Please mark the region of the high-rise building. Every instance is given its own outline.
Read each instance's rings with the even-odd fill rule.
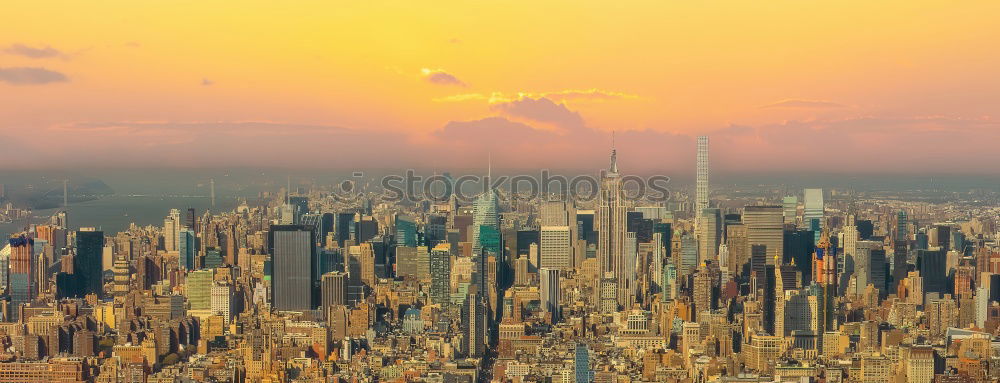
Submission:
[[[701,262],[709,261],[713,263],[718,263],[718,249],[721,241],[722,221],[720,210],[716,208],[705,208],[700,215],[700,221],[698,226],[699,260]]]
[[[314,234],[312,227],[301,225],[272,225],[269,234],[269,245],[272,258],[272,307],[278,310],[289,311],[303,311],[310,310],[316,307],[315,291],[318,280],[316,258],[316,249],[313,243]]]
[[[181,223],[180,211],[177,209],[171,209],[168,215],[164,220],[163,234],[164,240],[164,249],[169,252],[177,250],[178,244],[178,234],[181,229],[182,224]]]
[[[783,215],[785,224],[795,225],[797,221],[797,216],[798,200],[797,196],[785,196],[782,201],[783,211]]]
[[[625,244],[627,208],[622,189],[622,179],[618,171],[616,150],[612,147],[610,165],[608,170],[602,174],[600,193],[600,199],[597,213],[598,229],[598,260],[601,274],[610,273],[620,286],[623,282],[626,272],[625,257]],[[623,298],[619,295],[619,305]]]
[[[211,310],[212,306],[211,298],[212,294],[212,288],[214,281],[215,269],[203,269],[188,272],[185,282],[186,294],[189,302],[191,310]]]
[[[442,305],[448,304],[450,300],[451,259],[451,253],[450,244],[442,243],[434,247],[430,253],[430,266],[431,280],[430,295],[432,303]]]
[[[397,215],[395,222],[395,241],[398,246],[416,247],[417,243],[417,227],[415,222],[410,217],[403,215]]]
[[[779,206],[746,206],[742,217],[743,223],[746,227],[747,233],[747,246],[762,245],[766,246],[767,252],[765,259],[768,265],[774,265],[775,259],[782,259],[784,252],[783,246],[784,242],[783,236],[784,234],[782,208]],[[749,249],[746,253],[750,254]]]
[[[347,274],[335,271],[323,274],[321,284],[321,304],[324,311],[333,305],[345,305],[347,301]]]
[[[695,210],[699,219],[704,212],[704,209],[709,208],[709,138],[706,136],[699,136],[697,139],[696,178],[696,197]]]
[[[567,270],[573,267],[573,263],[571,233],[569,226],[542,226],[540,230],[539,263],[541,268],[545,268],[559,270]]]
[[[638,244],[635,232],[626,232],[624,238],[624,245],[620,259],[615,261],[621,265],[617,270],[615,277],[618,286],[617,299],[619,307],[630,308],[636,299],[637,279]]]
[[[539,220],[540,226],[568,226],[570,225],[567,205],[565,201],[558,200],[556,201],[545,201],[539,204]]]
[[[408,247],[398,246],[395,248],[396,256],[396,275],[399,277],[411,276],[423,281],[430,281],[429,260],[429,251],[427,246]]]
[[[894,239],[897,240],[907,240],[909,235],[908,226],[908,216],[906,210],[898,210],[896,217],[896,227]]]
[[[214,283],[211,288],[211,311],[212,315],[221,316],[224,322],[227,326],[232,319],[234,314],[234,306],[235,302],[234,295],[235,291],[233,285],[226,283]]]
[[[91,228],[82,228],[76,234],[76,253],[73,259],[74,269],[73,273],[78,284],[80,297],[90,294],[103,295],[103,270],[102,263],[104,243],[104,236],[102,231],[97,231]]]
[[[930,345],[915,345],[909,348],[908,356],[901,361],[905,364],[906,378],[908,382],[917,383],[930,383],[934,380],[935,372],[935,351]]]
[[[178,238],[179,267],[186,270],[192,270],[196,268],[195,258],[196,259],[197,252],[195,232],[188,228],[186,228],[179,231]]]
[[[944,294],[949,290],[946,284],[947,271],[947,258],[945,250],[917,250],[917,268],[923,280],[923,289],[925,293],[939,293]]]
[[[10,256],[9,257],[9,282],[8,289],[11,300],[10,304],[11,306],[10,312],[14,320],[19,319],[18,308],[20,305],[29,303],[37,296],[35,275],[35,258],[33,255],[33,239],[23,236],[14,237],[9,239]]]
[[[481,242],[481,231],[483,226],[487,226],[499,231],[499,204],[495,191],[490,189],[476,198],[473,205],[473,235],[472,239],[473,247],[473,254],[480,254],[480,250],[483,246]]]
[[[464,332],[465,354],[469,357],[479,357],[483,355],[486,347],[487,333],[487,306],[483,293],[476,291],[468,294],[462,307],[462,324]]]
[[[823,191],[822,189],[804,189],[804,200],[803,223],[807,229],[814,231],[815,238],[813,243],[819,243],[819,238],[824,227],[824,211],[825,209]]]
[[[694,236],[688,233],[684,233],[680,238],[681,249],[680,252],[680,267],[678,267],[678,271],[681,276],[686,276],[692,274],[696,269],[698,265],[697,242],[694,237]]]
[[[677,273],[677,268],[673,262],[667,262],[663,267],[663,285],[662,300],[665,302],[678,298]]]
[[[722,262],[728,262],[727,268],[734,273],[742,273],[742,268],[750,260],[749,248],[747,234],[747,226],[741,223],[726,224],[726,247],[729,254],[728,259],[720,260]]]
[[[711,273],[703,262],[694,275],[693,295],[694,307],[694,316],[698,321],[704,315],[709,315],[712,309],[713,297],[713,279]]]
[[[552,323],[558,323],[560,316],[560,271],[557,269],[542,268],[539,270],[540,284],[540,302],[543,311],[550,314]]]
[[[591,383],[591,373],[589,363],[589,350],[586,344],[582,343],[577,343],[574,355],[574,371],[575,383]]]

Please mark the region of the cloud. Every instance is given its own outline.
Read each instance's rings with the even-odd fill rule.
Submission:
[[[501,92],[493,92],[489,94],[481,93],[467,93],[435,98],[431,101],[438,102],[454,102],[477,101],[486,100],[491,104],[511,101],[526,98],[545,98],[557,101],[594,101],[599,102],[604,101],[627,100],[639,99],[639,95],[622,92],[611,91],[594,88],[590,89],[582,90],[571,89],[554,91],[540,92],[519,92],[515,94],[508,94]]]
[[[760,109],[833,109],[846,108],[849,106],[843,104],[830,101],[820,100],[794,99],[784,99],[776,102],[761,106]]]
[[[10,67],[6,68],[0,68],[0,81],[13,85],[40,85],[44,84],[69,81],[68,77],[61,73],[38,67]]]
[[[434,136],[459,144],[488,143],[497,143],[506,141],[515,136],[520,140],[535,140],[549,136],[549,132],[538,130],[526,124],[509,120],[503,117],[488,117],[483,119],[468,121],[452,121],[448,123],[441,129],[434,132]]]
[[[426,81],[434,84],[466,87],[465,83],[453,75],[442,70],[438,69],[433,69],[423,68],[421,72]]]
[[[621,92],[603,90],[594,88],[583,90],[563,90],[551,92],[542,92],[541,96],[557,100],[581,100],[604,101],[612,100],[635,99],[639,99],[638,95]]]
[[[556,103],[546,97],[536,98],[525,97],[513,101],[497,103],[492,105],[491,109],[505,115],[516,118],[526,119],[531,121],[552,124],[558,127],[569,130],[578,130],[584,127],[584,122],[579,113],[571,110],[561,103]]]
[[[3,49],[3,53],[35,59],[50,58],[68,58],[68,55],[50,46],[33,47],[17,43],[18,44],[13,44]]]
[[[215,82],[209,79],[205,78],[203,78],[201,82],[201,85],[204,86],[209,86],[214,85]]]

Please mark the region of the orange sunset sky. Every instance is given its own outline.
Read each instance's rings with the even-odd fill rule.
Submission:
[[[0,168],[107,166],[207,167],[211,166],[396,167],[479,167],[491,152],[496,167],[590,169],[605,166],[613,130],[623,170],[662,171],[693,169],[695,135],[711,135],[713,168],[727,171],[930,172],[1000,173],[1000,1],[304,1],[7,1],[0,12],[0,136],[6,143],[0,154]]]

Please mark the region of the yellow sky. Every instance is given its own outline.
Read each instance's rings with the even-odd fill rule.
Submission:
[[[0,16],[0,46],[52,47],[62,53],[61,57],[35,58],[0,52],[0,68],[37,67],[65,74],[69,82],[33,86],[0,84],[0,132],[16,128],[44,128],[59,124],[154,121],[163,122],[251,121],[342,126],[351,128],[430,133],[452,121],[469,121],[496,115],[487,98],[517,99],[519,93],[554,98],[582,116],[589,128],[600,130],[651,130],[689,134],[717,131],[732,125],[759,126],[787,121],[853,117],[910,118],[920,116],[975,118],[994,115],[1000,98],[1000,49],[1000,1],[477,1],[250,1],[73,1],[9,2]],[[558,92],[591,90],[616,94],[612,99],[557,98]],[[430,82],[423,69],[453,76],[454,83]],[[457,95],[479,95],[467,101],[443,101]]]

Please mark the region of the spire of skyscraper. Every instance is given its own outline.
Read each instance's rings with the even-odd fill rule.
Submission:
[[[609,171],[611,173],[618,174],[617,163],[617,157],[615,143],[615,133],[616,132],[612,131],[612,140],[611,151]]]

